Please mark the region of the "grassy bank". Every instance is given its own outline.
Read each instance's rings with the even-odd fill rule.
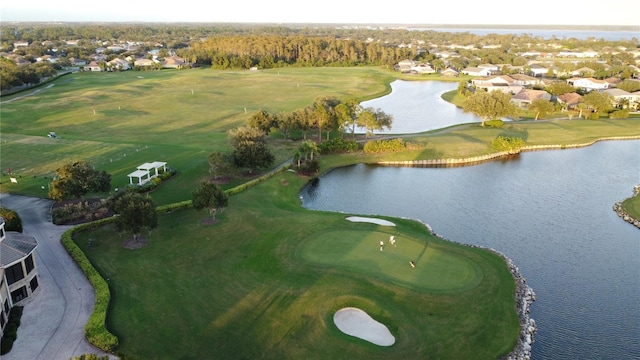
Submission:
[[[352,359],[385,359],[413,357],[494,359],[509,352],[514,345],[519,329],[513,298],[514,283],[504,261],[496,254],[447,242],[430,235],[424,226],[408,220],[391,219],[397,227],[348,222],[342,214],[308,211],[299,206],[298,191],[307,180],[286,172],[230,198],[229,206],[214,225],[202,225],[207,212],[183,210],[161,216],[159,228],[148,235],[149,246],[133,251],[122,248],[123,238],[108,227],[80,235],[74,240],[111,285],[113,304],[107,320],[109,327],[120,339],[120,351],[130,359],[218,358],[311,359],[342,358],[347,352]],[[345,306],[357,306],[388,326],[398,340],[391,348],[382,348],[340,333],[332,322],[333,312]],[[397,245],[379,252],[378,241],[388,239],[391,234],[397,237]],[[409,266],[409,260],[416,260],[416,270]]]

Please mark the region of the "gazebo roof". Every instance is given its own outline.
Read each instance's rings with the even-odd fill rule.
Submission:
[[[137,170],[127,175],[130,177],[135,177],[139,178],[147,176],[149,176],[148,170]]]
[[[156,169],[162,167],[166,165],[166,162],[162,162],[156,161],[149,163],[149,162],[139,165],[138,168],[140,170],[145,170]]]

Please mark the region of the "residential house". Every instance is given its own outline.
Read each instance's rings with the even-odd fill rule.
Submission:
[[[489,64],[481,64],[476,67],[486,69],[490,70],[489,71],[489,75],[491,75],[499,73],[501,71],[501,67],[499,65]]]
[[[88,65],[84,67],[84,70],[87,71],[98,72],[102,71],[102,68],[97,61],[91,61]]]
[[[37,244],[35,237],[17,232],[13,231],[5,231],[5,220],[0,217],[0,336],[3,335],[6,327],[9,313],[12,307],[19,305],[23,305],[25,301],[33,296],[39,287],[39,281],[37,268],[34,254]]]
[[[588,67],[582,67],[580,68],[575,70],[571,72],[571,75],[575,77],[591,77],[595,74],[595,70]]]
[[[507,75],[495,75],[497,76],[492,76],[480,78],[472,79],[471,81],[474,86],[478,87],[482,87],[483,85],[498,86],[509,86],[514,84],[515,80],[511,76]]]
[[[609,88],[609,83],[605,81],[592,78],[571,78],[566,80],[568,84],[586,91],[601,90]]]
[[[516,94],[511,98],[511,102],[518,106],[522,108],[526,108],[534,101],[540,99],[544,99],[550,102],[551,98],[551,95],[545,91],[541,90],[522,89],[521,91]]]
[[[577,93],[573,92],[569,93],[568,93],[560,95],[556,97],[556,101],[566,110],[570,110],[576,108],[581,101],[582,97],[582,96]]]
[[[27,47],[31,44],[27,41],[20,41],[13,43],[13,47],[16,48],[23,47]]]
[[[468,67],[460,71],[464,74],[472,76],[480,76],[485,77],[490,75],[490,70],[486,68],[472,67]]]
[[[154,65],[155,62],[153,60],[144,58],[142,58],[134,61],[134,66],[141,67],[145,67]]]
[[[411,69],[413,73],[422,74],[431,74],[436,72],[429,64],[421,63],[416,63],[418,64],[414,65]]]
[[[72,57],[68,59],[73,67],[80,67],[85,66],[87,65],[87,61],[85,60]]]
[[[510,74],[512,75],[508,75],[514,80],[512,84],[524,86],[526,88],[531,88],[537,86],[544,86],[544,82],[541,79],[530,76],[523,74]]]
[[[447,68],[447,69],[441,71],[440,74],[442,76],[452,77],[456,77],[459,76],[459,72],[451,68]]]
[[[395,67],[396,71],[401,71],[399,72],[406,73],[411,72],[411,69],[414,64],[414,60],[405,59],[403,60],[398,62]]]
[[[165,68],[175,68],[177,69],[186,68],[190,67],[190,63],[179,57],[175,56],[165,58],[162,62],[162,67]]]
[[[630,93],[626,91],[621,89],[614,88],[601,91],[607,94],[612,97],[612,105],[623,109],[628,108],[633,110],[637,109],[640,104],[640,91],[638,92]]]
[[[115,58],[107,63],[108,67],[109,68],[113,70],[122,71],[128,70],[130,69],[130,65],[128,61],[119,58]]]
[[[549,67],[536,63],[529,65],[529,71],[533,77],[542,77],[547,75],[549,71]]]

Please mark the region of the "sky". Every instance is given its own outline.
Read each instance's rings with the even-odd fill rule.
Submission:
[[[431,1],[404,1],[400,2],[363,0],[322,0],[318,1],[266,0],[228,0],[205,2],[190,1],[183,3],[171,1],[79,2],[65,2],[46,0],[11,0],[0,3],[0,22],[21,21],[68,22],[157,22],[294,23],[371,24],[474,24],[507,25],[519,24],[534,25],[637,25],[640,33],[640,0],[584,0],[574,1],[540,0],[525,2],[514,0],[463,0],[452,3]]]

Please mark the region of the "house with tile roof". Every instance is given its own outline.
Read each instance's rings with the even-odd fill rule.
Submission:
[[[522,89],[521,91],[516,94],[512,96],[511,101],[513,103],[517,106],[521,108],[526,108],[534,101],[540,99],[544,99],[550,101],[551,99],[551,95],[545,91],[541,90]]]
[[[602,92],[608,94],[613,98],[612,103],[615,107],[622,108],[628,108],[632,110],[638,109],[640,105],[640,90],[633,93],[630,93],[624,90],[615,88],[603,90]]]
[[[583,91],[601,90],[609,88],[609,83],[605,81],[592,78],[579,78],[575,77],[566,80],[568,84],[578,88],[585,90]]]
[[[489,75],[490,75],[490,70],[486,68],[474,67],[468,67],[460,71],[464,74],[472,76],[480,76],[485,77]]]
[[[568,93],[560,95],[556,97],[556,101],[566,110],[570,110],[576,108],[580,102],[582,98],[580,94],[573,92],[569,93]]]
[[[0,337],[4,334],[7,323],[9,313],[12,307],[23,304],[36,293],[39,287],[38,274],[34,252],[37,246],[37,241],[33,236],[11,231],[5,231],[5,220],[0,217],[0,328]]]

